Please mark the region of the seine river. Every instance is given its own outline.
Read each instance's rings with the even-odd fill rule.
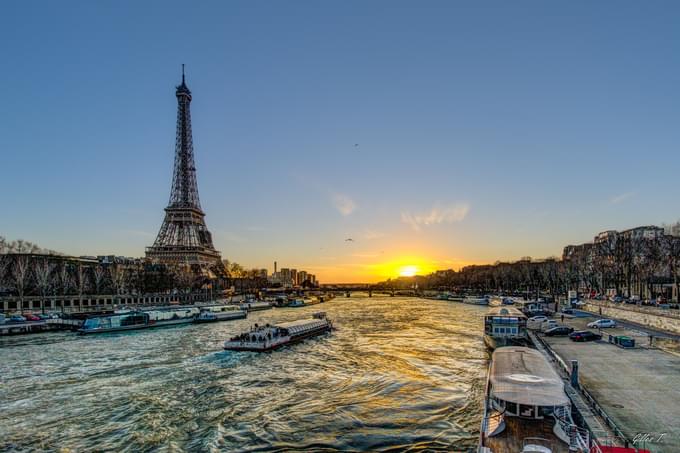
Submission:
[[[476,446],[488,356],[481,337],[483,308],[456,303],[394,297],[359,298],[353,296],[306,308],[285,308],[253,313],[246,320],[85,337],[66,332],[0,338],[0,451],[338,451],[470,451]],[[323,309],[338,328],[330,334],[267,354],[227,352],[221,349],[222,341],[256,323],[292,320]]]

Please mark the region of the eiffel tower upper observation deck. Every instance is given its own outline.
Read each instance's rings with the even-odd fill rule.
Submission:
[[[146,256],[153,261],[165,264],[187,264],[210,265],[218,263],[220,259],[220,253],[214,249],[211,235],[207,228],[199,199],[194,159],[190,109],[191,93],[185,82],[184,65],[182,65],[182,84],[176,87],[176,95],[178,103],[175,157],[174,169],[170,199],[165,211],[165,218],[153,246],[147,247]]]

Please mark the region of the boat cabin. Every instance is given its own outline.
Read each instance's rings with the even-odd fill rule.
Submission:
[[[527,317],[519,309],[509,306],[503,306],[499,307],[493,307],[484,318],[484,334],[499,338],[513,338],[522,339],[526,337],[526,333]]]

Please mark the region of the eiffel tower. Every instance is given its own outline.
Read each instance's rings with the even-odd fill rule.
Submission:
[[[146,256],[153,261],[164,264],[180,264],[208,266],[219,263],[221,254],[214,248],[211,235],[204,221],[205,214],[200,205],[194,160],[193,144],[191,124],[190,105],[192,99],[191,92],[185,83],[184,65],[182,65],[182,84],[176,87],[176,95],[178,103],[174,170],[169,204],[165,209],[165,218],[153,246],[146,248]]]

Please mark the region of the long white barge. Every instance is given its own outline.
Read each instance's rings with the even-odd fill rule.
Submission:
[[[247,311],[243,310],[238,306],[232,305],[211,305],[207,306],[200,307],[200,312],[196,317],[194,321],[196,323],[205,323],[243,319],[247,317]]]
[[[290,322],[280,323],[276,325],[255,326],[251,331],[233,337],[224,343],[224,350],[241,351],[267,352],[281,347],[290,344],[296,343],[310,337],[318,336],[332,330],[333,326],[331,321],[327,319],[325,313],[315,313],[311,319],[304,319]]]
[[[253,311],[267,310],[273,308],[271,303],[264,301],[254,301],[250,300],[240,304],[240,309],[248,312]]]
[[[564,384],[545,357],[537,350],[524,347],[508,346],[499,348],[494,351],[489,369],[478,453],[590,453],[590,441],[588,431],[576,425],[571,416],[571,403],[564,389]]]

